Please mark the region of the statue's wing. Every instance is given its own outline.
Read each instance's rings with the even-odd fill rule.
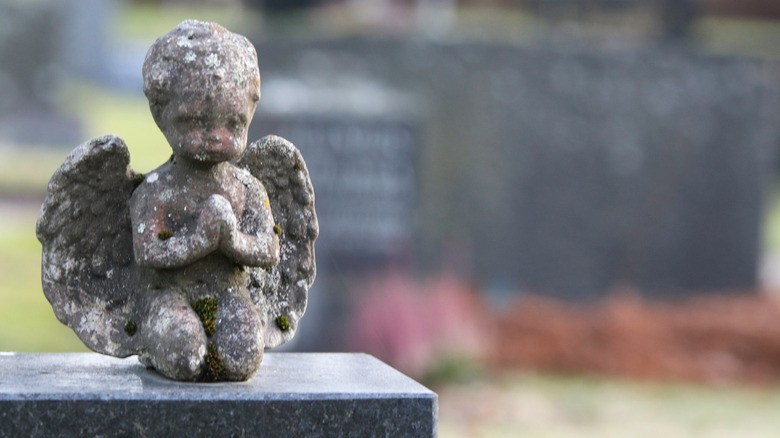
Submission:
[[[316,275],[314,243],[319,233],[318,223],[314,204],[314,192],[306,165],[298,149],[291,143],[280,137],[270,135],[252,143],[237,161],[237,165],[247,170],[261,182],[267,192],[280,241],[280,261],[268,271],[258,268],[248,268],[248,287],[262,319],[265,331],[265,348],[277,347],[293,338],[299,321],[306,309],[307,295]]]
[[[43,246],[42,267],[42,280],[43,290],[59,320],[73,329],[82,341],[94,351],[122,357],[134,354],[134,323],[130,318],[136,284],[128,201],[134,189],[143,177],[129,169],[129,151],[121,138],[109,135],[93,139],[75,148],[50,180],[47,195],[38,218],[36,233]]]

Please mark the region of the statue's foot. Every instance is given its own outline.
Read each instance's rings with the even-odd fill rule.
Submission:
[[[154,368],[167,377],[177,380],[197,380],[201,377],[204,367],[204,360],[207,353],[208,341],[200,320],[188,302],[179,294],[172,292],[159,294],[149,301],[148,311],[139,332],[143,337],[142,342],[146,349],[139,356],[141,362]]]

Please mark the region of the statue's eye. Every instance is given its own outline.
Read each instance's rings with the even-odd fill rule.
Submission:
[[[206,118],[203,114],[199,113],[190,113],[188,114],[182,114],[176,117],[175,121],[178,126],[182,129],[188,129],[201,128],[205,126],[206,122]]]
[[[228,123],[231,129],[236,129],[242,128],[247,125],[246,124],[247,121],[245,116],[242,114],[236,114],[238,115],[233,115],[228,118]]]

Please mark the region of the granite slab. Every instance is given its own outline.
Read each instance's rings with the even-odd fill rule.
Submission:
[[[437,436],[438,397],[435,393],[370,355],[354,353],[266,353],[260,370],[250,381],[237,383],[191,383],[172,381],[143,366],[133,357],[121,359],[90,353],[0,353],[0,436],[127,436],[142,437],[163,436],[308,437]]]

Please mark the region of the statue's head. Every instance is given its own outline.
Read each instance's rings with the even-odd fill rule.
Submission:
[[[155,121],[166,137],[176,155],[190,160],[212,163],[229,160],[240,155],[246,145],[249,124],[260,97],[260,77],[255,48],[246,38],[228,31],[218,24],[191,20],[187,20],[165,35],[156,40],[147,53],[143,68],[144,88]]]

